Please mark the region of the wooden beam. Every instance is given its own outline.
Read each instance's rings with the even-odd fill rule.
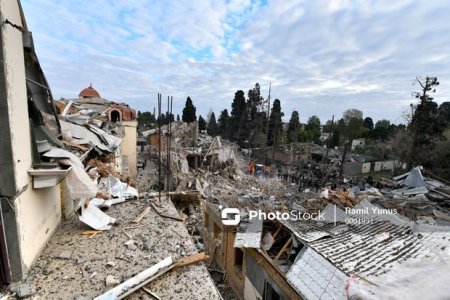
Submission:
[[[68,146],[76,148],[84,152],[88,151],[89,149],[89,148],[72,142],[71,141],[63,140],[62,139],[62,143]]]
[[[274,261],[276,261],[280,258],[283,253],[287,251],[287,249],[291,243],[292,241],[292,237],[290,237],[288,241],[287,241],[283,247],[274,259]]]
[[[275,239],[280,232],[283,226],[284,225],[278,224],[279,226],[273,236],[274,241]]]
[[[209,255],[206,254],[206,252],[202,252],[184,258],[180,260],[180,261],[177,265],[177,267],[180,267],[188,265],[209,259]]]
[[[139,223],[145,215],[149,213],[150,209],[150,207],[146,207],[132,222],[135,223]]]
[[[280,275],[284,278],[286,278],[286,273],[279,268],[274,262],[273,260],[265,250],[261,249],[258,249],[260,250],[256,252],[260,254],[266,259],[266,260],[278,273]],[[253,250],[257,251],[254,249],[253,249]],[[259,262],[258,263],[259,265]]]
[[[142,289],[154,298],[158,300],[161,300],[161,298],[155,294],[150,290],[144,287],[142,287]]]
[[[86,230],[84,231],[80,234],[85,235],[91,235],[96,234],[102,231],[94,230]]]
[[[154,203],[150,203],[151,207],[157,212],[159,216],[172,219],[179,221],[183,221],[185,220],[179,217],[165,214],[159,211],[155,204]]]

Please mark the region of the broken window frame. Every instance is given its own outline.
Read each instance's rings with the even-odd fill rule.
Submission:
[[[277,221],[268,220],[263,222],[263,231],[262,235],[264,238],[265,234],[270,233],[275,240],[273,244],[270,249],[266,251],[261,249],[267,255],[266,257],[271,260],[271,263],[276,266],[281,270],[278,266],[277,261],[284,260],[289,266],[288,270],[290,267],[296,260],[302,252],[306,249],[306,245],[299,240],[292,232],[281,223]],[[286,254],[291,253],[288,255]]]

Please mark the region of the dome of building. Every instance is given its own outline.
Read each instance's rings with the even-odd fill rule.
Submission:
[[[90,86],[84,89],[79,93],[79,97],[82,98],[100,98],[100,94],[92,87],[92,84],[90,84]]]

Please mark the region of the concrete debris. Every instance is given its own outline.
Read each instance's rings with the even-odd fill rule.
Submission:
[[[163,269],[169,267],[173,262],[170,256],[165,259],[149,268],[145,270],[133,277],[118,285],[109,291],[95,298],[94,300],[110,300],[121,299],[148,283],[147,281],[153,277],[156,274]]]
[[[128,240],[128,241],[124,243],[130,251],[131,250],[136,250],[137,248],[137,247],[134,240]]]
[[[15,291],[18,298],[20,299],[27,298],[33,296],[36,292],[36,286],[30,283],[23,283],[19,284]]]
[[[113,261],[108,261],[106,264],[106,266],[111,267],[115,267],[116,265],[117,264]]]
[[[105,280],[105,283],[107,287],[111,287],[119,284],[121,282],[113,276],[112,275],[108,275]]]
[[[61,252],[57,257],[57,258],[62,259],[63,259],[67,260],[71,258],[73,251],[69,250],[65,250]]]

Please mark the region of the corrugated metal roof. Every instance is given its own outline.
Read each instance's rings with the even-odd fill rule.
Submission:
[[[426,244],[422,235],[413,232],[410,226],[398,226],[387,221],[375,221],[374,224],[354,225],[339,223],[337,228],[333,223],[320,223],[312,221],[307,222],[291,220],[283,223],[288,228],[299,238],[345,273],[350,274],[356,273],[365,276],[378,275],[387,272],[396,264],[408,261],[418,260],[426,258],[434,259],[437,257],[436,252],[436,246],[433,252]],[[444,243],[450,244],[450,233],[439,233],[440,237]],[[322,234],[322,238],[316,238],[318,231]],[[430,241],[432,232],[427,237]]]
[[[344,292],[344,286],[347,276],[326,259],[312,249],[307,248],[295,262],[286,275],[288,281],[301,295],[307,299],[346,299]]]
[[[238,231],[235,238],[234,243],[234,247],[237,248],[245,247],[246,248],[255,248],[259,249],[261,245],[261,239],[263,228],[263,224],[262,220],[257,218],[250,220],[246,218],[240,221],[240,223],[238,227]]]

